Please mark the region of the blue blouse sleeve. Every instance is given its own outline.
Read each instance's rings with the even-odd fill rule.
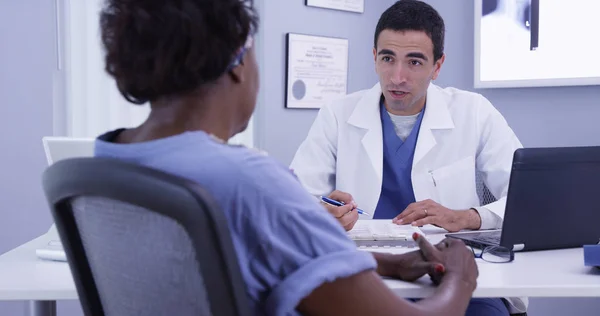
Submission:
[[[266,315],[294,315],[297,305],[315,289],[325,282],[354,275],[366,270],[376,269],[376,262],[371,253],[358,250],[353,241],[349,239],[341,226],[300,184],[288,169],[265,158],[262,158],[252,164],[251,171],[244,171],[246,184],[240,189],[244,194],[236,208],[244,210],[246,226],[244,236],[239,236],[251,251],[247,253],[248,265],[243,268],[247,274],[247,285],[257,301],[264,302],[264,310]]]

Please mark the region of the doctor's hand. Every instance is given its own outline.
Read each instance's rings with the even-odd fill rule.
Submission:
[[[471,229],[475,230],[480,228],[481,224],[481,219],[478,212],[473,209],[458,211],[449,209],[430,199],[410,204],[406,209],[393,219],[393,222],[400,225],[410,224],[414,226],[422,226],[430,224],[443,228],[451,232],[456,232],[465,229]]]
[[[336,206],[330,205],[326,203],[322,203],[329,213],[335,217],[342,226],[347,231],[351,230],[358,220],[359,216],[357,209],[357,205],[354,201],[352,196],[348,193],[336,190],[330,194],[328,198],[339,201],[344,203],[346,205],[340,206]]]

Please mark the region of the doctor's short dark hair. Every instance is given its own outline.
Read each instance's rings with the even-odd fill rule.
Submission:
[[[374,47],[377,48],[378,37],[383,30],[402,31],[424,31],[432,41],[433,45],[434,62],[443,57],[444,49],[445,25],[443,19],[433,7],[424,2],[416,0],[400,0],[387,9],[381,16],[376,27],[374,39]]]
[[[258,23],[258,16],[248,1],[240,0],[106,0],[100,15],[101,38],[105,51],[105,71],[115,78],[119,91],[129,101],[136,104],[151,102],[159,98],[190,93],[202,86],[213,82],[225,73],[249,35],[256,31]]]

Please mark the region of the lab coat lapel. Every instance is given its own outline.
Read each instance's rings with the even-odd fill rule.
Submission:
[[[442,129],[454,129],[454,124],[447,105],[448,102],[445,98],[441,89],[433,84],[430,84],[427,91],[426,104],[425,111],[419,132],[413,160],[413,169],[437,144],[433,130]]]
[[[363,148],[369,157],[376,174],[379,184],[382,180],[383,164],[383,145],[382,126],[380,116],[379,104],[382,91],[378,82],[374,87],[369,90],[361,99],[353,111],[347,122],[349,124],[365,130],[365,133],[361,141]]]

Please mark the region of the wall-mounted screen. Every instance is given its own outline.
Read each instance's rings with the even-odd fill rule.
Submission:
[[[475,0],[475,88],[482,88],[551,86],[600,85],[600,0]]]

